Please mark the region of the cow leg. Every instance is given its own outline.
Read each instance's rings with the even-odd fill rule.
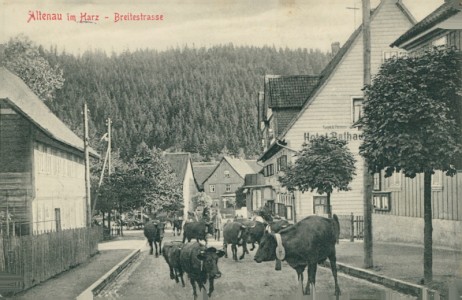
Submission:
[[[233,260],[237,261],[237,245],[233,243],[231,247],[233,256]]]
[[[255,248],[255,242],[252,242],[252,246],[250,250],[251,251],[253,251]]]
[[[305,268],[304,264],[303,266],[298,266],[294,267],[297,273],[298,280],[300,285],[301,285],[302,293],[305,294],[305,290],[303,288],[303,284],[304,278],[303,273]]]
[[[194,300],[198,299],[197,298],[197,292],[196,288],[195,281],[194,279],[190,278],[190,282],[192,286],[193,290],[193,294]]]
[[[170,277],[173,281],[173,279],[176,279],[176,275],[174,269],[170,264],[169,262],[170,276]]]
[[[225,253],[224,257],[227,258],[228,258],[227,251],[227,244],[225,240],[223,242],[223,250]]]
[[[182,243],[184,244],[186,239],[186,236],[184,234],[183,237]]]
[[[158,249],[157,242],[156,241],[152,242],[154,243],[155,249],[155,255],[157,258],[159,254],[158,253]]]
[[[246,242],[244,241],[242,246],[243,250],[243,252],[239,259],[242,260],[245,256],[246,252],[248,255],[249,253],[247,249]]]
[[[212,292],[214,291],[214,280],[213,278],[209,278],[209,286],[208,297],[211,297]]]
[[[159,253],[162,254],[162,239],[160,239],[159,242]]]
[[[310,263],[308,266],[307,272],[308,274],[308,280],[306,286],[306,287],[307,294],[311,294],[310,293],[311,284],[312,284],[313,288],[313,294],[314,292],[315,280],[317,268],[317,263]]]
[[[179,273],[179,276],[181,280],[182,286],[183,287],[185,287],[185,285],[183,277],[183,271],[180,269],[178,273]]]
[[[336,258],[336,254],[334,253],[330,255],[329,258],[330,263],[332,272],[334,278],[335,288],[335,295],[337,295],[337,296],[341,294],[340,289],[338,284],[337,275]]]
[[[148,254],[152,255],[153,253],[153,244],[152,246],[153,241],[152,240],[148,240],[148,241],[150,248],[150,253]]]

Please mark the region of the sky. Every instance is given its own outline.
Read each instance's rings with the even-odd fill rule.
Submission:
[[[64,50],[69,53],[80,54],[87,50],[102,49],[108,53],[149,48],[161,50],[185,46],[208,47],[218,44],[228,44],[254,46],[273,45],[277,47],[319,49],[329,52],[332,42],[338,41],[343,45],[353,31],[361,22],[361,0],[0,0],[0,44],[19,34],[24,34],[35,42],[48,48],[53,45],[57,45],[59,51]],[[440,6],[445,0],[401,0],[418,21]],[[116,21],[115,14],[124,15],[128,14],[137,15],[141,14],[162,16],[162,20],[150,21]],[[39,13],[46,14],[61,14],[63,20],[39,20]],[[376,7],[381,0],[370,0],[372,8]],[[68,20],[68,14],[76,16],[76,21]],[[85,13],[85,18],[80,22]]]

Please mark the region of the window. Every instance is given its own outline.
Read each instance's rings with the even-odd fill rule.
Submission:
[[[313,196],[313,213],[316,214],[326,214],[327,212],[327,196]]]
[[[266,177],[274,175],[274,164],[271,164],[267,165],[264,169],[264,176]]]
[[[443,172],[438,170],[436,170],[432,176],[432,181],[431,185],[433,190],[442,190],[442,186]]]
[[[392,188],[401,188],[401,173],[397,172],[394,172],[390,178],[389,176],[389,187]]]
[[[380,172],[378,173],[374,173],[373,180],[373,190],[376,191],[380,191],[381,189],[381,174]]]
[[[226,178],[230,178],[230,172],[227,170],[225,170],[224,173],[224,177]]]
[[[210,192],[213,193],[215,192],[215,185],[210,185],[209,188],[210,188]]]
[[[284,171],[287,166],[287,156],[285,155],[283,155],[277,159],[277,172],[282,171]]]
[[[226,192],[231,192],[231,185],[230,184],[226,184]]]
[[[373,206],[375,211],[390,211],[390,193],[374,193],[373,196]]]
[[[404,57],[408,54],[407,53],[406,51],[384,51],[383,54],[383,61],[381,62],[384,62],[389,59],[395,57]]]
[[[293,210],[292,206],[286,206],[286,219],[288,220],[292,220],[293,218]]]
[[[432,42],[432,46],[435,47],[444,46],[448,44],[447,37],[448,36],[443,36],[433,41]]]
[[[363,108],[362,106],[363,102],[363,98],[353,98],[352,101],[352,122],[354,123],[356,122],[362,117],[363,113]]]

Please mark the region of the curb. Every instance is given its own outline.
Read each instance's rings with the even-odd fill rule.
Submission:
[[[136,249],[127,256],[119,263],[99,279],[78,296],[77,295],[76,300],[93,300],[96,295],[107,285],[113,280],[130,264],[140,255],[141,249]]]
[[[404,294],[415,296],[419,299],[426,299],[430,295],[433,297],[440,294],[436,290],[432,290],[420,285],[415,284],[396,279],[382,275],[377,274],[371,271],[355,267],[350,266],[342,263],[336,263],[338,271],[353,277],[366,280],[370,282],[378,284],[394,290]],[[320,265],[330,269],[330,262],[326,261]]]

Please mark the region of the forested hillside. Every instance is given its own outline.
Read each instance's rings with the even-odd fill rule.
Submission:
[[[46,53],[46,57],[53,65],[58,63],[63,70],[65,81],[62,89],[57,91],[55,101],[48,103],[54,112],[74,128],[81,128],[81,112],[83,100],[87,101],[90,110],[91,126],[95,137],[105,133],[105,121],[109,116],[113,121],[113,146],[120,149],[122,157],[131,154],[142,141],[157,148],[200,153],[205,158],[210,158],[224,151],[233,154],[245,153],[248,157],[259,153],[260,148],[257,127],[257,93],[263,88],[263,75],[268,74],[293,75],[298,74],[318,74],[330,59],[330,54],[315,50],[300,49],[296,50],[278,49],[271,47],[236,47],[229,45],[206,48],[178,48],[160,52],[153,50],[141,50],[109,55],[100,51],[87,52],[78,56],[52,51]]]

